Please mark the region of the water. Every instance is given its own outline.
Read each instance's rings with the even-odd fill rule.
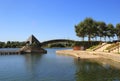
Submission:
[[[20,48],[0,48],[0,51],[12,51],[16,52],[20,50]]]
[[[109,61],[109,60],[106,61],[99,59],[96,60],[101,61],[103,62],[99,62],[91,60],[78,60],[73,57],[69,56],[58,55],[54,52],[57,50],[62,50],[57,48],[58,49],[53,48],[55,49],[47,49],[48,53],[46,54],[40,55],[36,54],[32,55],[31,54],[23,55],[12,55],[0,56],[0,81],[120,81],[120,71],[119,67],[120,63],[116,64],[115,64],[116,62]],[[115,65],[114,64],[119,66],[113,66],[111,65]]]

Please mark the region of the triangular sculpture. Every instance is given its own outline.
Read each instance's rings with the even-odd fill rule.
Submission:
[[[39,47],[41,47],[41,44],[34,35],[32,35],[27,39],[26,43],[30,45],[34,45],[34,44],[38,46]]]
[[[34,35],[31,35],[26,42],[26,45],[21,48],[20,51],[23,53],[47,53],[47,51],[42,48],[41,49],[41,44],[36,38]]]

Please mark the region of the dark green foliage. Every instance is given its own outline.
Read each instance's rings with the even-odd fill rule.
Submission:
[[[25,42],[12,41],[7,41],[6,43],[4,42],[0,42],[0,48],[19,48],[25,45]]]
[[[63,44],[57,43],[59,44],[52,44],[49,46],[50,48],[57,47],[65,47],[65,45]]]
[[[0,48],[5,47],[5,43],[4,42],[0,42]]]
[[[100,42],[102,37],[105,39],[105,42],[107,37],[111,40],[110,41],[112,40],[109,38],[113,38],[114,41],[114,36],[116,36],[117,35],[120,40],[120,24],[117,24],[115,28],[112,24],[105,25],[107,24],[105,22],[97,21],[96,21],[91,18],[85,18],[87,19],[83,19],[85,20],[81,22],[77,25],[75,25],[75,31],[77,36],[82,38],[83,40],[81,41],[84,41],[84,38],[87,37],[88,37],[88,41],[91,41],[92,38],[95,38],[97,41],[98,36],[100,38]]]
[[[107,35],[110,40],[110,37],[114,37],[115,35],[115,29],[113,25],[112,24],[108,24],[107,27]]]
[[[116,34],[119,40],[120,40],[120,24],[119,22],[116,26]]]
[[[96,25],[95,21],[91,18],[87,18],[82,22],[81,22],[77,25],[75,27],[76,35],[83,38],[83,42],[84,41],[84,37],[88,36],[88,40],[90,41],[92,39],[90,39],[94,34],[95,36],[96,30]]]
[[[97,30],[96,30],[97,32],[97,36],[100,37],[100,41],[101,41],[101,38],[104,37],[105,37],[106,40],[106,34],[107,36],[106,30],[107,32],[107,27],[105,22],[96,22],[97,24]]]
[[[92,46],[97,45],[101,43],[100,41],[90,41],[92,42],[86,41],[77,41],[73,43],[73,46],[77,45],[78,46],[84,46],[85,50],[86,49]]]

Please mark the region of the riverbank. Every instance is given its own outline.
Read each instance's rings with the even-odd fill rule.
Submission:
[[[88,51],[72,50],[59,50],[61,51],[56,51],[57,55],[58,54],[70,55],[81,59],[92,59],[96,58],[94,59],[98,58],[102,58],[109,59],[115,61],[120,62],[120,55],[118,54],[110,53],[102,52]]]

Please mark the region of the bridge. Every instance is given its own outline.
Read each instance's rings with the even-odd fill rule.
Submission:
[[[41,43],[42,46],[45,46],[49,44],[60,43],[64,44],[62,43],[67,44],[75,42],[75,40],[65,39],[52,39],[54,40],[50,40],[42,42]]]
[[[48,52],[41,47],[49,46],[47,45],[51,44],[59,44],[66,45],[66,46],[70,44],[72,45],[72,43],[76,41],[72,40],[66,39],[57,39],[45,41],[40,43],[39,40],[36,39],[36,36],[35,38],[32,34],[25,43],[27,44],[18,50],[0,50],[0,55],[9,55],[16,54],[20,54],[25,53],[23,54],[28,53],[46,53]]]

